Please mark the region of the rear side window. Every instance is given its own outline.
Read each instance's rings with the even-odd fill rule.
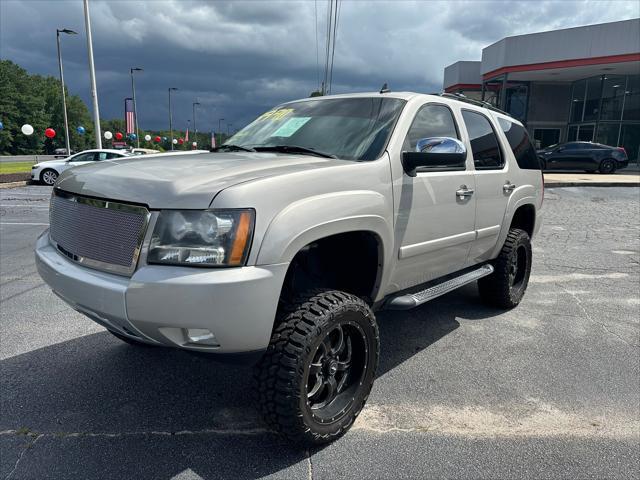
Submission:
[[[512,150],[518,165],[522,169],[531,169],[540,170],[540,165],[538,157],[525,128],[519,125],[502,118],[499,118],[498,120]]]
[[[468,110],[463,110],[462,114],[469,136],[476,170],[496,169],[500,169],[505,165],[500,151],[498,140],[489,120],[483,114]]]

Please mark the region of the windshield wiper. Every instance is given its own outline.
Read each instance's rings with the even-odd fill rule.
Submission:
[[[211,150],[215,152],[222,151],[238,151],[255,152],[256,150],[252,148],[239,145],[231,144],[226,144]]]
[[[272,146],[256,146],[253,151],[264,152],[269,152],[269,151],[285,153],[290,153],[294,154],[297,153],[304,154],[313,155],[326,158],[339,158],[335,155],[315,150],[311,148],[293,145],[276,145]]]

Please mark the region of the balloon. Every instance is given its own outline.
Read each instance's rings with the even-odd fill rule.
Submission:
[[[177,139],[173,139],[172,142],[174,145],[178,143],[178,140]]]
[[[34,129],[31,125],[27,124],[23,124],[21,128],[21,132],[25,135],[30,135],[34,133]]]
[[[47,128],[45,131],[45,136],[50,139],[55,137],[56,133],[54,129],[50,128]]]
[[[144,137],[144,140],[148,142],[151,140],[151,136],[148,134],[147,133]],[[158,138],[160,137],[155,137]]]
[[[163,136],[162,139],[162,141],[166,142],[168,139],[166,136]]]
[[[131,133],[129,136],[131,140],[135,140],[137,139],[137,135],[135,133]]]
[[[178,142],[181,146],[184,142],[184,139],[183,138],[179,138],[178,141]]]
[[[123,134],[119,132],[116,132],[115,136],[116,140],[122,140],[123,136]]]
[[[81,134],[81,135],[85,133],[86,130],[85,129],[83,126],[78,126],[76,130],[77,130],[77,133]]]
[[[106,140],[110,140],[114,137],[113,136],[112,132],[108,131],[105,131],[104,133],[104,137]]]
[[[197,147],[197,142],[193,141],[195,142],[192,142],[192,146],[195,147]]]
[[[0,130],[4,129],[3,128],[3,124],[4,123],[0,122]]]
[[[161,139],[161,137],[160,136],[156,136],[154,139],[154,140],[156,143],[160,143]]]

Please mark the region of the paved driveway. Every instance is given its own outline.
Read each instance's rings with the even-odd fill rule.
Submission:
[[[133,347],[122,343],[60,301],[42,283],[35,271],[32,251],[36,236],[46,228],[49,189],[42,186],[0,190],[1,342],[0,476],[14,478],[153,478],[170,479],[227,478],[390,478],[639,478],[640,408],[639,316],[640,312],[640,200],[637,188],[571,188],[546,190],[545,225],[535,244],[534,272],[523,304],[507,313],[479,305],[475,286],[469,286],[410,312],[379,313],[383,358],[370,401],[352,431],[330,446],[310,451],[291,446],[266,431],[250,401],[250,370],[171,350]]]

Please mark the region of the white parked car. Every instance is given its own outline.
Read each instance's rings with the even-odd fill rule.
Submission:
[[[99,161],[125,157],[132,155],[125,151],[110,149],[94,149],[92,150],[86,150],[66,158],[40,162],[32,166],[31,175],[31,180],[35,182],[41,182],[47,185],[53,185],[61,173],[66,170],[73,167]]]

